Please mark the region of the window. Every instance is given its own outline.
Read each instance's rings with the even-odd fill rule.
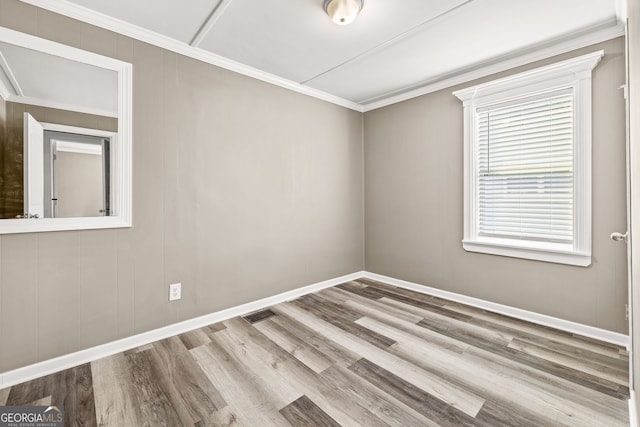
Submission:
[[[463,248],[468,251],[584,266],[591,264],[591,71],[604,55],[601,51],[454,92],[464,103],[464,229]]]

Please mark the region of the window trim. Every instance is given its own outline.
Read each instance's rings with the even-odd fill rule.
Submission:
[[[467,251],[587,267],[591,264],[592,186],[592,146],[591,87],[592,71],[605,54],[601,49],[595,52],[500,79],[466,88],[453,92],[463,103],[464,131],[464,221],[463,248]],[[573,91],[574,103],[574,244],[559,244],[481,236],[477,232],[477,205],[476,194],[477,156],[478,144],[475,123],[478,109],[522,98],[569,88]]]

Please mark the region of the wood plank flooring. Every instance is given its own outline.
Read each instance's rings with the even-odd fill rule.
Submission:
[[[256,312],[170,338],[0,391],[0,405],[52,404],[64,407],[65,426],[426,426],[628,426],[628,355],[623,348],[441,299],[362,278]]]

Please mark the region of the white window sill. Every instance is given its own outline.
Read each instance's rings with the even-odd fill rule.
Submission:
[[[511,257],[578,266],[586,267],[591,264],[591,254],[571,250],[568,245],[564,245],[542,244],[538,242],[531,242],[530,246],[505,239],[488,239],[486,240],[463,240],[463,247],[466,251]]]

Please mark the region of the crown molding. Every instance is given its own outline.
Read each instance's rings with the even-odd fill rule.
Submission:
[[[573,80],[579,75],[584,72],[591,72],[604,56],[604,51],[601,50],[572,58],[556,63],[515,74],[499,79],[464,88],[453,92],[453,94],[466,104],[471,100],[495,94],[517,89],[537,83],[542,82],[546,84],[550,81],[562,76],[568,76]]]
[[[345,99],[292,81],[204,50],[166,36],[92,10],[65,0],[19,0],[25,3],[99,27],[136,39],[203,62],[290,90],[363,113],[363,107],[359,104]]]
[[[617,0],[617,18],[600,23],[568,36],[546,42],[536,47],[526,49],[508,57],[496,58],[473,67],[456,70],[439,76],[426,82],[420,82],[401,89],[386,93],[367,100],[356,102],[295,82],[201,49],[163,35],[75,4],[67,0],[19,0],[25,3],[35,6],[148,43],[243,75],[359,112],[366,112],[407,100],[464,83],[496,73],[504,71],[625,35],[625,28],[621,21],[625,14],[624,0]]]
[[[8,96],[4,99],[9,102],[21,104],[31,105],[54,109],[70,111],[87,114],[114,118],[118,118],[118,112],[107,109],[96,108],[58,102],[36,97],[18,96],[9,93]],[[1,87],[0,89],[0,96],[1,94]]]
[[[616,38],[625,35],[625,27],[616,20],[611,20],[580,31],[579,35],[554,42],[545,43],[546,47],[528,49],[506,59],[497,59],[471,69],[458,70],[442,75],[419,87],[411,86],[400,91],[385,94],[370,101],[366,100],[361,102],[364,112],[373,110],[465,83],[497,73],[505,71],[529,64],[555,56]]]
[[[619,22],[624,24],[627,20],[628,15],[627,8],[627,0],[615,0],[615,4],[616,16]]]

